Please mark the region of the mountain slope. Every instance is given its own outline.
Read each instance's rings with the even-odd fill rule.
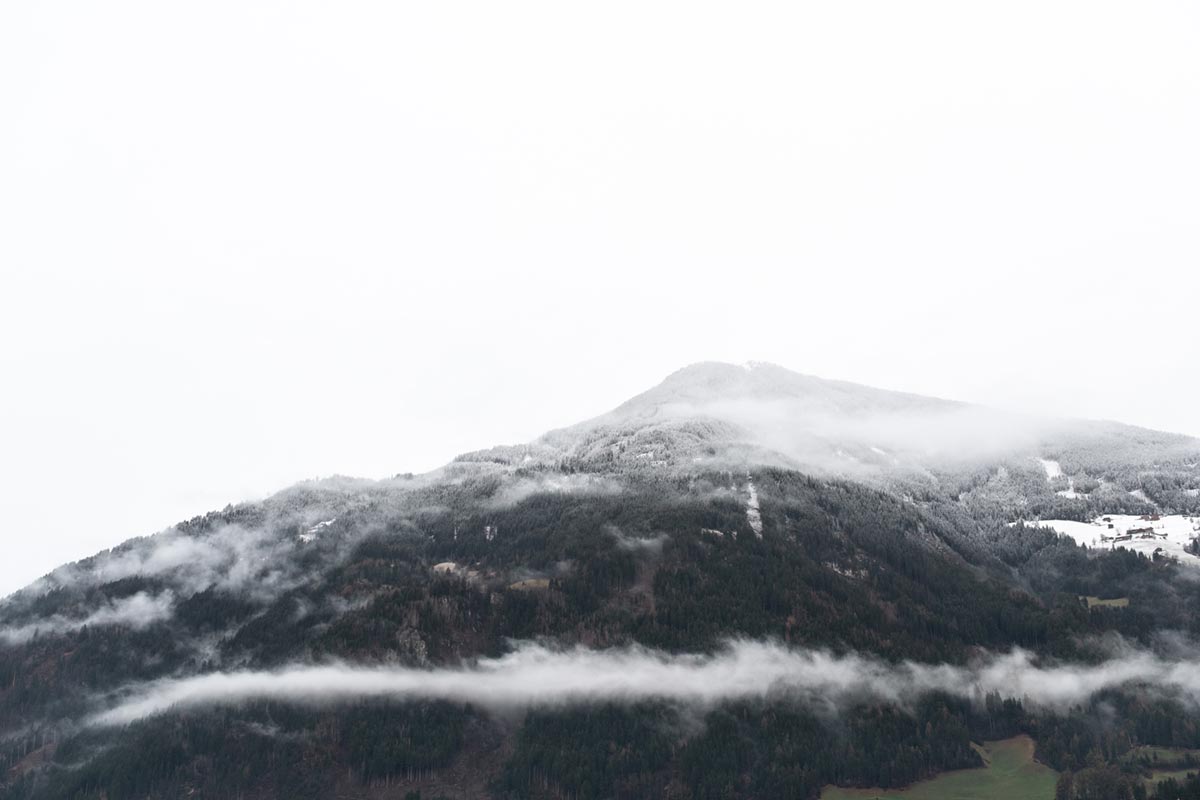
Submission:
[[[1051,658],[1094,660],[1096,637],[1116,636],[1152,648],[1162,635],[1200,635],[1200,586],[1178,565],[1129,553],[1088,551],[1048,531],[1009,523],[1046,511],[1083,515],[1122,508],[1183,507],[1193,499],[1195,440],[1105,423],[1031,423],[975,407],[801,376],[773,366],[691,366],[607,414],[529,443],[467,454],[431,474],[378,481],[337,479],[298,485],[261,502],[227,508],[62,568],[0,603],[0,752],[7,797],[343,796],[399,798],[416,789],[457,797],[570,793],[579,796],[809,796],[826,781],[894,785],[943,769],[976,764],[969,738],[1036,732],[1043,757],[1057,767],[1082,766],[1098,735],[1091,716],[1129,701],[1121,740],[1200,747],[1200,733],[1176,709],[1111,697],[1056,722],[1018,704],[979,708],[959,697],[923,697],[914,707],[875,701],[853,705],[836,726],[804,704],[776,708],[745,701],[690,711],[652,702],[572,705],[502,712],[445,700],[329,703],[317,690],[306,701],[221,703],[148,716],[114,731],[95,717],[168,680],[233,680],[239,673],[321,664],[446,671],[514,652],[531,639],[586,650],[647,646],[666,658],[718,652],[730,638],[964,666],[983,653],[1018,647]],[[1082,491],[1063,498],[1037,458],[1056,460]],[[1167,742],[1142,723],[1155,713],[1173,720]],[[1082,607],[1080,596],[1128,598],[1122,608]]]

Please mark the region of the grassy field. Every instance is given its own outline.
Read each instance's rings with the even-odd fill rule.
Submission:
[[[1095,596],[1081,596],[1080,599],[1085,601],[1089,609],[1095,607],[1129,607],[1129,598],[1102,599]]]
[[[1145,762],[1157,768],[1165,768],[1171,766],[1185,767],[1191,765],[1194,771],[1200,771],[1200,750],[1194,749],[1151,746],[1138,746],[1129,751],[1123,760],[1129,762]]]
[[[987,743],[978,748],[986,763],[986,767],[949,772],[900,790],[827,788],[822,792],[821,800],[1012,800],[1017,797],[1026,800],[1053,800],[1057,772],[1034,760],[1034,743],[1027,735],[1011,739]]]
[[[1146,779],[1147,788],[1151,788],[1161,781],[1172,777],[1182,782],[1189,773],[1200,773],[1200,750],[1177,748],[1142,746],[1133,749],[1125,758],[1126,762],[1138,764],[1149,764],[1151,768],[1151,776]]]
[[[1151,789],[1160,782],[1170,778],[1174,778],[1181,783],[1190,774],[1194,774],[1200,771],[1196,768],[1191,769],[1173,770],[1154,770],[1149,778],[1145,781],[1147,789]]]
[[[536,591],[548,589],[550,584],[549,579],[542,579],[535,578],[523,580],[510,584],[508,588],[513,590],[524,591]]]

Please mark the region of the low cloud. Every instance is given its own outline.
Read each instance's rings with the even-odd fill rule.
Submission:
[[[269,591],[290,578],[281,571],[290,561],[285,557],[295,548],[295,543],[270,530],[245,528],[230,524],[200,537],[171,530],[96,560],[91,577],[100,584],[132,576],[166,576],[190,594],[213,586],[229,590],[250,589],[258,592]]]
[[[754,444],[780,453],[810,467],[839,474],[872,473],[896,468],[900,464],[970,463],[1037,449],[1037,442],[1055,429],[1051,422],[976,406],[920,399],[898,407],[844,407],[836,402],[832,408],[812,398],[745,399],[698,403],[681,403],[665,406],[661,412],[668,417],[703,417],[721,420],[741,428]]]
[[[569,474],[547,473],[535,477],[521,478],[506,483],[490,500],[486,505],[492,509],[509,508],[536,494],[611,495],[619,493],[623,487],[616,481],[602,476],[583,473]]]
[[[646,538],[626,535],[621,530],[614,526],[607,526],[606,531],[614,537],[616,546],[621,549],[639,553],[657,554],[661,552],[664,545],[671,538],[666,534],[660,533],[652,537]]]
[[[198,534],[172,528],[153,536],[132,540],[88,559],[63,566],[18,593],[14,598],[35,596],[60,588],[75,588],[99,586],[131,577],[154,578],[165,582],[181,596],[188,596],[210,588],[247,593],[253,600],[268,601],[312,576],[297,567],[295,553],[327,533],[327,526],[315,527],[333,516],[317,514],[254,527],[229,524]],[[306,540],[290,534],[294,530],[307,532]]]
[[[0,629],[0,639],[11,644],[18,644],[29,641],[37,635],[50,635],[78,630],[84,627],[113,626],[117,625],[143,629],[172,615],[175,597],[172,592],[166,591],[158,595],[151,595],[145,592],[140,592],[129,597],[109,602],[82,618],[69,618],[58,614],[42,621],[14,628]]]
[[[167,710],[260,699],[319,704],[374,698],[450,700],[497,711],[597,702],[633,702],[656,699],[696,706],[753,698],[794,702],[834,712],[849,702],[878,701],[907,705],[934,691],[977,700],[992,692],[1039,708],[1062,709],[1086,701],[1101,690],[1142,684],[1193,703],[1200,699],[1200,669],[1191,661],[1168,662],[1146,652],[1136,652],[1093,665],[1041,664],[1022,650],[985,657],[969,665],[891,664],[869,657],[790,649],[775,643],[737,641],[713,655],[673,655],[638,647],[599,651],[583,649],[557,650],[525,643],[503,657],[480,660],[457,669],[360,668],[343,664],[292,667],[276,671],[217,673],[132,687],[89,721],[97,725],[123,725]]]

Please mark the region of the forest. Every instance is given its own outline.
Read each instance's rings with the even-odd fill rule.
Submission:
[[[1045,529],[967,513],[945,501],[912,502],[892,493],[781,469],[665,476],[635,472],[611,476],[606,491],[530,491],[497,503],[510,484],[505,474],[463,465],[459,480],[395,490],[342,493],[336,520],[311,544],[301,539],[314,504],[325,514],[332,501],[320,490],[286,498],[281,509],[234,508],[186,523],[181,535],[202,541],[236,524],[288,564],[265,562],[254,590],[213,582],[189,594],[173,575],[140,574],[17,597],[3,609],[11,626],[39,618],[77,619],[85,606],[171,591],[176,600],[171,616],[145,625],[64,625],[0,647],[0,766],[7,776],[2,798],[278,797],[533,796],[587,798],[664,796],[681,798],[816,797],[823,785],[899,787],[945,770],[979,765],[971,743],[1029,733],[1043,762],[1062,772],[1064,798],[1144,797],[1143,767],[1124,757],[1142,744],[1200,749],[1200,730],[1186,705],[1136,688],[1100,693],[1086,703],[1054,714],[994,695],[979,703],[934,693],[912,706],[867,701],[834,715],[789,702],[735,701],[705,709],[655,702],[582,704],[502,716],[462,703],[435,701],[311,705],[265,702],[168,712],[113,730],[78,725],[111,693],[132,682],[239,668],[273,669],[295,662],[447,666],[507,651],[513,641],[534,640],[601,648],[635,644],[675,653],[707,653],[736,637],[876,656],[890,662],[965,663],[980,652],[1022,647],[1041,656],[1086,663],[1103,657],[1094,643],[1108,637],[1152,648],[1161,633],[1200,634],[1200,582],[1181,579],[1178,565],[1124,551],[1091,551]],[[745,512],[746,479],[758,487],[764,534],[756,537]],[[1128,605],[1087,607],[1085,596],[1128,598]]]

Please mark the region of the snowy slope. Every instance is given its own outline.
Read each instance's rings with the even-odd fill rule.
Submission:
[[[1045,520],[1035,523],[1069,536],[1078,543],[1089,547],[1120,548],[1151,555],[1157,550],[1178,559],[1181,563],[1200,568],[1200,558],[1186,551],[1185,547],[1200,535],[1200,518],[1181,515],[1163,516],[1157,520],[1129,515],[1106,515],[1090,522],[1082,522],[1067,520]],[[1153,535],[1134,534],[1132,539],[1120,541],[1131,532],[1146,528],[1152,529]]]

